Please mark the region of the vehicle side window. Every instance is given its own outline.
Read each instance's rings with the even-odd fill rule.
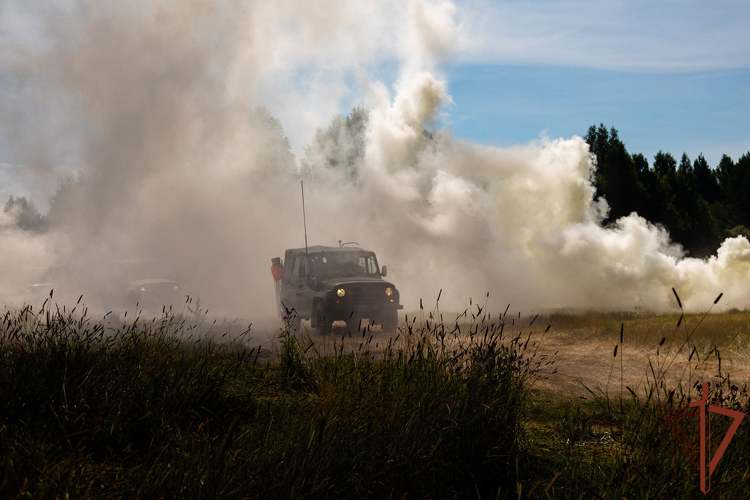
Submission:
[[[294,262],[293,271],[293,276],[298,277],[304,276],[304,258],[300,257],[296,257]]]

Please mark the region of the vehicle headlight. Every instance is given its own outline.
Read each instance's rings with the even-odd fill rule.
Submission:
[[[392,288],[388,287],[386,288],[385,289],[385,293],[387,296],[391,296],[393,292]]]
[[[146,288],[145,287],[141,287],[140,290],[141,292],[145,292],[146,290]]]
[[[336,292],[338,297],[344,297],[346,293],[346,291],[344,288],[340,288],[336,290],[338,291]]]

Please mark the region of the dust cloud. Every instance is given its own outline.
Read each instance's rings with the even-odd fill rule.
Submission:
[[[276,2],[153,1],[119,2],[59,1],[38,8],[10,0],[0,3],[2,44],[9,49],[0,57],[0,111],[13,118],[0,123],[1,160],[29,169],[46,183],[63,162],[80,173],[80,178],[64,183],[50,203],[50,230],[36,236],[12,228],[11,214],[0,214],[2,301],[17,304],[30,283],[55,279],[58,300],[76,300],[81,292],[91,306],[107,310],[133,263],[149,262],[148,278],[174,278],[184,293],[199,298],[212,313],[276,324],[270,262],[287,248],[304,246],[299,179],[305,179],[309,243],[335,245],[338,240],[355,241],[376,252],[401,291],[406,310],[417,309],[420,297],[431,305],[442,288],[441,310],[464,310],[470,297],[501,309],[509,302],[517,309],[571,308],[674,309],[673,286],[689,310],[706,310],[721,291],[726,295],[719,306],[747,308],[750,243],[742,237],[726,240],[715,257],[705,260],[686,258],[665,232],[634,213],[605,228],[606,200],[596,199],[592,179],[596,163],[582,138],[538,140],[526,145],[501,149],[458,140],[434,125],[451,103],[449,84],[440,71],[463,34],[451,2],[280,1]],[[333,143],[310,141],[349,102],[363,102],[368,115],[362,137],[340,134]],[[354,140],[363,141],[362,154],[351,156],[347,170],[323,160],[341,150],[358,151]],[[398,70],[392,83],[378,77],[378,66],[395,62]]]

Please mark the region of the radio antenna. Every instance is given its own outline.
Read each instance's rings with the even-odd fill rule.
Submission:
[[[305,245],[306,265],[305,269],[306,273],[306,277],[310,278],[309,277],[309,266],[308,245],[306,227],[305,201],[304,198],[304,187],[303,180],[301,180],[302,205],[303,209],[303,218],[305,241]]]

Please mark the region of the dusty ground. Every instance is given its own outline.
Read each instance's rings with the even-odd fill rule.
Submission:
[[[642,394],[646,383],[663,373],[667,386],[676,387],[681,379],[684,386],[691,386],[694,382],[712,381],[719,374],[717,358],[713,353],[709,359],[696,362],[696,355],[689,364],[687,348],[679,351],[674,347],[670,350],[662,348],[657,356],[658,342],[652,347],[625,343],[614,357],[614,349],[617,341],[589,338],[580,340],[573,332],[549,333],[539,346],[538,356],[554,357],[556,374],[549,369],[534,386],[540,389],[551,390],[565,396],[591,397],[590,389],[597,394],[604,393],[618,398],[621,392],[628,394],[627,386]],[[750,367],[741,355],[722,354],[721,367],[721,376],[729,376],[733,383],[739,385],[750,382]]]
[[[536,360],[545,364],[552,359],[555,363],[545,366],[534,387],[538,389],[552,391],[562,396],[592,398],[591,392],[617,397],[629,394],[628,387],[642,394],[646,384],[653,380],[664,381],[668,387],[675,388],[681,380],[683,387],[688,388],[697,382],[714,381],[719,374],[737,385],[750,384],[750,314],[737,312],[733,314],[688,317],[677,327],[678,316],[634,316],[630,314],[599,314],[540,318],[532,327],[528,326],[530,318],[516,319],[515,325],[507,325],[506,333],[534,331],[532,338],[539,344],[528,349],[527,356],[536,350]],[[347,335],[344,323],[336,323],[332,335],[321,337],[310,331],[309,323],[303,322],[303,333],[309,333],[319,354],[332,354],[334,342],[340,346],[343,338],[346,352],[364,351],[381,352],[392,336],[383,333],[377,326],[362,334]],[[619,343],[621,325],[624,325],[624,344]],[[713,348],[716,344],[719,348],[721,363],[720,369],[717,355]],[[694,344],[697,349],[688,363],[688,358]],[[267,342],[263,349],[272,349],[272,342]],[[551,325],[550,331],[543,333],[547,324]],[[401,334],[398,342],[403,342],[405,335]],[[460,340],[465,341],[467,336],[461,335]],[[402,322],[401,331],[407,330]],[[619,351],[614,355],[616,344]]]

